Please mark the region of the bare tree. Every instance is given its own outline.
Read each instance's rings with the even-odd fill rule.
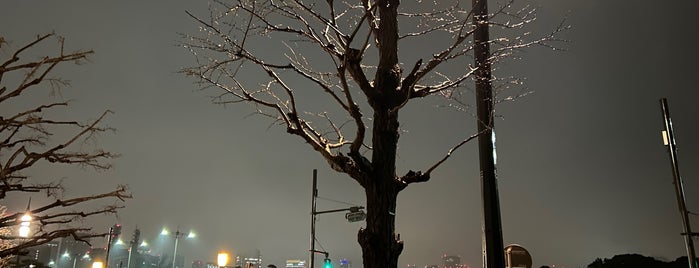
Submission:
[[[23,253],[27,248],[47,243],[54,239],[71,236],[76,240],[87,242],[87,238],[104,236],[106,234],[93,232],[91,227],[85,225],[81,219],[100,214],[115,214],[119,209],[124,208],[123,202],[131,196],[125,186],[118,186],[112,191],[104,193],[63,199],[64,188],[61,181],[49,182],[44,178],[34,178],[29,175],[33,167],[46,163],[50,165],[77,165],[89,167],[99,170],[106,170],[112,166],[106,161],[118,155],[99,149],[89,149],[88,142],[92,142],[96,135],[113,129],[100,124],[109,111],[103,112],[98,118],[87,123],[52,118],[51,112],[70,104],[66,101],[47,100],[25,105],[11,105],[18,102],[25,103],[32,101],[18,101],[24,96],[31,95],[35,99],[35,92],[41,90],[60,90],[60,87],[69,85],[68,81],[49,76],[58,66],[68,63],[81,64],[94,51],[82,51],[68,52],[64,51],[64,40],[51,33],[40,36],[18,49],[12,50],[4,38],[0,37],[0,52],[7,58],[0,63],[0,104],[3,108],[0,117],[0,200],[10,197],[22,196],[28,200],[33,193],[43,193],[52,200],[47,204],[33,205],[23,212],[5,213],[5,208],[0,213],[0,239],[0,259]],[[17,229],[25,212],[32,216],[31,231],[28,237],[19,237]],[[37,59],[25,59],[36,53],[41,53],[46,47],[57,49],[54,55],[42,56]],[[83,204],[98,204],[98,208],[88,209],[76,209]]]
[[[458,2],[431,1],[407,3],[410,12],[403,11],[398,0],[327,1],[213,0],[208,19],[187,13],[200,24],[200,34],[183,36],[185,45],[196,57],[197,65],[183,70],[185,74],[195,77],[202,88],[215,88],[222,93],[214,97],[214,103],[223,104],[246,102],[253,105],[258,113],[285,127],[287,132],[300,138],[325,159],[332,169],[348,175],[365,189],[367,214],[366,226],[359,231],[358,240],[362,250],[364,267],[397,267],[398,258],[403,248],[403,242],[395,231],[396,196],[410,184],[429,181],[433,171],[448,159],[456,149],[478,136],[480,132],[464,135],[444,156],[418,171],[410,170],[399,176],[395,169],[399,135],[399,111],[412,101],[429,96],[443,96],[449,101],[464,104],[458,97],[477,70],[470,62],[474,47],[472,37],[477,26],[470,10],[459,6]],[[519,49],[534,45],[547,45],[563,27],[559,27],[553,34],[540,37],[524,34],[511,38],[491,38],[492,49],[488,62],[495,63]],[[511,10],[509,2],[490,16],[504,17],[502,21],[486,20],[485,27],[498,26],[504,29],[520,30],[535,18],[532,9]],[[422,43],[423,58],[409,64],[404,72],[404,63],[399,60],[399,47],[417,41]],[[324,96],[328,100],[317,104],[317,99]],[[362,111],[368,110],[372,113],[368,118]]]

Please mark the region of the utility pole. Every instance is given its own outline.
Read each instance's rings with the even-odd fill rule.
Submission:
[[[315,231],[316,213],[316,209],[317,187],[317,169],[313,169],[312,196],[312,201],[311,224],[311,229],[310,248],[311,246],[310,253],[310,258],[309,260],[310,264],[310,268],[314,268],[314,261],[316,252],[315,251]]]
[[[117,241],[113,240],[121,235],[121,226],[120,224],[116,224],[109,228],[109,233],[106,252],[105,261],[105,265],[104,263],[105,268],[109,268],[109,259],[110,253],[112,249],[113,244]]]
[[[366,219],[366,213],[362,210],[366,207],[360,206],[354,206],[346,208],[335,209],[329,210],[317,211],[316,206],[316,200],[318,196],[317,183],[317,169],[313,169],[312,200],[311,222],[310,245],[310,268],[315,268],[315,254],[319,253],[325,255],[324,263],[324,267],[328,267],[330,261],[329,256],[329,252],[316,250],[315,247],[316,234],[315,229],[316,215],[348,211],[345,215],[345,218],[350,222],[362,221]]]
[[[484,261],[483,266],[487,268],[505,268],[503,236],[502,232],[498,189],[497,184],[494,121],[494,100],[492,88],[492,76],[489,43],[489,17],[487,0],[472,0],[473,20],[475,27],[474,38],[475,70],[476,80],[477,122],[479,134],[478,139],[483,208]]]
[[[666,97],[660,100],[663,116],[665,129],[663,132],[664,145],[668,146],[668,150],[672,166],[673,182],[684,229],[684,233],[681,234],[684,236],[689,264],[689,268],[698,268],[694,247],[693,238],[692,236],[697,235],[697,233],[692,233],[689,218],[689,213],[686,207],[682,179],[681,179],[677,156],[677,150],[673,132],[673,128],[668,105]]]

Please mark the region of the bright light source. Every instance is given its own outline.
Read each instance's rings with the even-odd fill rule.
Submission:
[[[332,262],[329,258],[325,258],[324,260],[324,264],[323,267],[326,268],[332,268]]]
[[[165,228],[163,228],[160,234],[163,235],[169,235],[169,231]]]
[[[223,252],[219,252],[221,253],[218,253],[217,260],[218,266],[226,266],[228,262],[229,257],[228,253]]]
[[[196,237],[196,233],[195,233],[192,231],[190,231],[187,237],[188,238],[194,238]]]
[[[103,268],[103,263],[98,261],[99,262],[93,262],[92,267],[93,268]]]
[[[22,223],[20,224],[24,225],[26,222],[27,226],[32,219],[32,216],[27,213],[23,215],[20,220],[21,220]]]
[[[28,237],[30,232],[30,228],[27,226],[20,226],[19,231],[19,236],[25,238],[27,238]]]
[[[147,247],[148,245],[148,244],[144,239],[140,245],[140,247]]]
[[[27,212],[20,219],[20,221],[19,236],[25,238],[29,236],[30,230],[30,225],[32,220],[32,216]]]

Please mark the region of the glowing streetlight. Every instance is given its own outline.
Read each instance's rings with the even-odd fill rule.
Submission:
[[[33,218],[28,211],[20,218],[20,221],[19,236],[23,238],[27,238],[29,236],[30,230],[30,224]]]
[[[173,259],[172,268],[176,268],[176,257],[178,245],[178,241],[180,237],[185,235],[185,233],[179,231],[179,227],[174,234],[171,234],[175,237],[174,244]],[[192,231],[188,232],[186,238],[195,238],[196,234]],[[161,235],[170,235],[170,233],[167,228],[163,228],[162,232],[161,230]]]
[[[219,267],[223,267],[227,265],[229,258],[229,257],[228,253],[222,252],[217,254],[217,263]]]
[[[98,261],[94,262],[93,261],[92,268],[103,268],[104,266],[102,262]]]
[[[80,254],[76,253],[77,254],[69,254],[68,250],[61,255],[63,256],[61,257],[70,259],[72,256],[73,260],[73,264],[72,267],[75,268],[76,268],[77,264],[78,258]],[[81,258],[82,259],[81,262],[86,259],[90,259],[89,253],[86,252]]]
[[[30,210],[31,199],[30,197],[25,214],[20,218],[20,226],[18,232],[19,237],[22,238],[28,238],[31,230],[30,225],[33,218],[31,215]],[[17,254],[16,260],[17,264],[18,268],[20,264],[20,254]]]

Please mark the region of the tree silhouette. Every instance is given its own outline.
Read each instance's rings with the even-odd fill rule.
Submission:
[[[687,257],[681,257],[671,262],[664,262],[651,257],[644,256],[639,254],[619,254],[621,255],[616,255],[609,259],[608,258],[602,259],[598,258],[586,267],[591,268],[635,268],[639,267],[656,268],[683,268],[688,267]]]
[[[42,193],[54,200],[46,204],[33,204],[26,212],[7,213],[5,208],[0,208],[0,258],[4,258],[22,253],[27,248],[44,244],[54,239],[71,236],[76,240],[88,242],[84,239],[91,237],[100,237],[107,234],[92,232],[92,228],[85,225],[79,220],[99,214],[113,214],[125,206],[121,203],[131,197],[125,186],[118,186],[113,191],[92,195],[64,198],[62,181],[43,183],[36,183],[30,175],[32,168],[39,165],[77,165],[102,170],[110,169],[111,165],[105,161],[118,156],[113,153],[98,149],[89,150],[90,144],[98,134],[112,130],[101,125],[104,117],[111,112],[105,111],[96,119],[86,123],[70,120],[57,119],[51,116],[53,111],[69,105],[68,101],[36,101],[40,90],[60,90],[61,87],[69,85],[68,81],[50,76],[54,70],[67,63],[81,64],[94,51],[83,51],[69,52],[64,51],[64,40],[54,34],[45,34],[17,49],[12,50],[5,38],[0,36],[0,54],[5,59],[0,62],[0,104],[3,108],[0,113],[0,200],[8,197],[29,199],[32,193]],[[27,212],[33,217],[30,224],[32,230],[27,237],[19,237],[16,229],[20,224],[20,219]],[[111,204],[91,209],[78,210],[73,208],[85,203],[100,204],[94,202],[116,200]],[[43,56],[33,60],[26,60],[33,55],[51,47],[53,43],[56,54]],[[13,105],[13,102],[32,103],[27,106]],[[48,181],[45,177],[37,181]]]
[[[429,181],[433,171],[446,161],[456,149],[477,137],[479,133],[468,133],[441,157],[422,170],[409,170],[400,175],[396,169],[399,133],[399,112],[411,102],[430,96],[443,96],[452,104],[460,106],[465,103],[459,98],[467,83],[471,82],[477,69],[468,62],[475,46],[471,40],[475,28],[496,26],[518,31],[534,19],[533,9],[525,8],[512,11],[508,2],[488,18],[503,17],[503,21],[489,20],[485,23],[474,24],[471,11],[459,5],[459,1],[447,2],[411,2],[404,11],[399,0],[325,1],[257,1],[249,0],[223,1],[213,0],[208,19],[187,13],[201,25],[199,34],[183,36],[184,44],[196,57],[197,65],[183,70],[184,74],[194,77],[202,88],[214,88],[222,92],[213,99],[216,104],[250,103],[259,114],[284,127],[286,132],[299,138],[322,156],[333,170],[346,174],[362,186],[365,192],[367,213],[366,226],[359,231],[358,240],[363,252],[363,267],[397,267],[398,258],[403,248],[403,242],[395,231],[395,213],[398,194],[409,185]],[[494,47],[488,63],[496,63],[519,49],[534,45],[547,45],[556,39],[553,33],[542,37],[520,34],[512,38],[495,38],[490,41]],[[421,49],[423,58],[411,63],[400,62],[398,47],[416,40],[429,44]],[[312,95],[326,98],[321,104],[309,100]],[[562,25],[554,33],[565,29]]]

